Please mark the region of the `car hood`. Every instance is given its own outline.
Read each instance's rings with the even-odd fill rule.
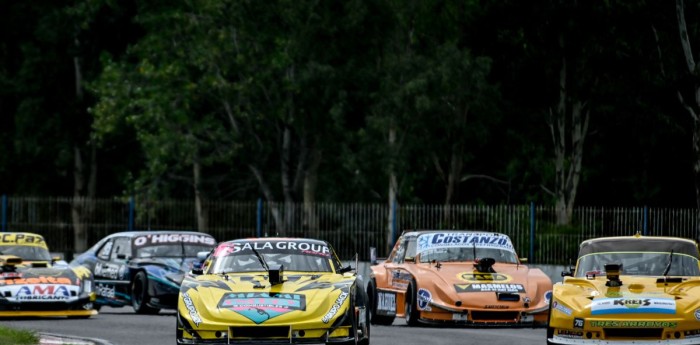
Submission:
[[[348,277],[338,274],[305,274],[285,273],[284,282],[276,285],[271,285],[264,275],[245,275],[241,274],[189,276],[182,283],[178,305],[179,312],[190,316],[194,327],[198,327],[196,320],[206,320],[206,324],[250,324],[281,325],[302,322],[321,322],[325,324],[331,324],[339,317],[343,316],[351,300],[352,287],[355,283],[355,277]]]
[[[676,314],[678,310],[694,310],[700,308],[700,301],[696,297],[700,292],[700,277],[673,277],[669,278],[646,276],[623,276],[619,277],[623,285],[617,286],[609,286],[607,277],[583,278],[568,277],[556,287],[554,296],[556,300],[553,308],[569,313],[572,309],[578,313],[590,316],[621,314]]]
[[[439,265],[432,263],[419,263],[415,265],[414,275],[419,289],[427,290],[431,300],[439,305],[450,306],[462,305],[462,307],[490,309],[502,304],[510,304],[510,308],[532,308],[546,306],[552,285],[551,280],[540,269],[532,269],[525,265],[497,263],[492,266],[494,272],[480,272],[474,269],[473,263],[461,263],[446,262]]]

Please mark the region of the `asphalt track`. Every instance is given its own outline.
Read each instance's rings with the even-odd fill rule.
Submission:
[[[89,345],[90,340],[104,340],[103,345],[175,345],[175,313],[171,311],[162,311],[157,315],[136,315],[131,308],[121,308],[117,309],[104,307],[97,316],[83,320],[57,318],[53,319],[36,319],[4,320],[0,322],[4,326],[16,328],[29,329],[46,334],[61,334],[85,339]],[[536,344],[541,345],[545,343],[545,328],[440,328],[432,326],[420,327],[407,327],[404,321],[397,319],[392,326],[371,326],[371,345],[405,345],[444,344],[525,345]]]

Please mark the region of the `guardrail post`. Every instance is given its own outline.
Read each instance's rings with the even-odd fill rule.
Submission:
[[[2,232],[5,232],[7,228],[7,196],[3,194],[2,197],[2,222]]]
[[[257,208],[256,227],[256,231],[257,237],[262,237],[262,219],[263,203],[261,198],[259,198],[257,204]]]
[[[535,231],[535,206],[534,202],[531,202],[530,207],[530,242],[529,255],[528,262],[532,263],[533,261],[534,263],[534,253]]]
[[[128,213],[128,231],[133,231],[134,229],[134,220],[135,202],[133,196],[129,198]]]

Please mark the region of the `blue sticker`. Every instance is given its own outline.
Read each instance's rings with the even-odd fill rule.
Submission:
[[[548,291],[544,294],[544,298],[547,303],[551,300],[552,296],[552,291],[550,290]]]
[[[418,291],[417,297],[417,301],[418,309],[421,310],[425,310],[427,309],[429,304],[432,299],[432,295],[431,294],[428,290],[421,288]]]

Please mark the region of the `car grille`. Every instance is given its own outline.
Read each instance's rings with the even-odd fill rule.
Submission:
[[[233,326],[230,329],[231,338],[238,338],[261,339],[290,338],[290,326]]]
[[[606,339],[619,338],[638,338],[653,339],[662,340],[663,328],[603,328]]]
[[[484,311],[472,311],[471,314],[472,321],[478,322],[487,321],[503,321],[514,322],[518,316],[518,312],[512,312]]]

